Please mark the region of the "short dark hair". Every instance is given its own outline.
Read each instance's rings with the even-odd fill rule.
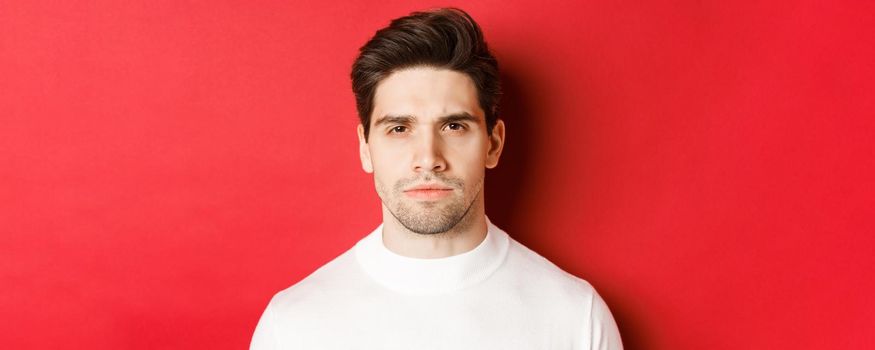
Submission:
[[[447,69],[463,73],[470,77],[477,88],[479,104],[485,114],[487,132],[490,136],[498,118],[498,108],[501,89],[497,61],[488,48],[479,25],[463,10],[453,7],[413,12],[409,15],[392,20],[388,27],[378,30],[375,34],[360,50],[359,55],[353,63],[351,75],[353,91],[355,95],[357,111],[364,130],[365,139],[367,142],[375,92],[378,83],[396,71],[421,66]]]

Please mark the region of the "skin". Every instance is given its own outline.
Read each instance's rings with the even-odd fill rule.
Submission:
[[[382,202],[383,226],[382,238],[385,246],[399,255],[416,258],[440,258],[459,254],[472,250],[485,239],[487,229],[483,193],[485,169],[497,166],[504,142],[504,122],[498,119],[491,135],[487,134],[484,112],[479,105],[476,86],[466,74],[451,70],[427,67],[415,67],[395,72],[380,82],[376,88],[369,135],[366,142],[362,124],[357,127],[360,155],[363,170],[373,174],[376,190]],[[439,198],[424,198],[412,196],[406,190],[421,184],[434,184],[445,189]]]

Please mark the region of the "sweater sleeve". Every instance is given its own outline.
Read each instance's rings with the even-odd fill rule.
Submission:
[[[595,350],[623,350],[623,346],[617,325],[607,305],[597,292],[593,290],[590,307],[590,315],[588,318],[588,327],[584,333],[589,336],[589,339],[585,339],[583,343],[589,345],[588,349]]]
[[[275,332],[275,321],[274,321],[272,308],[273,302],[271,301],[266,308],[259,320],[250,343],[250,350],[271,350],[280,349],[280,345]]]

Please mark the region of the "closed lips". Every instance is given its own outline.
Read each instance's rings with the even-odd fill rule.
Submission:
[[[420,191],[439,190],[451,190],[453,189],[448,187],[437,185],[421,185],[406,189],[405,192],[412,191]]]

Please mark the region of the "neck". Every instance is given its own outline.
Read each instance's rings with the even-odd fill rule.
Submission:
[[[458,224],[448,231],[435,234],[422,234],[410,231],[399,222],[384,205],[383,208],[383,230],[382,234],[383,244],[391,251],[399,255],[414,258],[430,259],[447,257],[464,253],[475,248],[485,239],[487,232],[487,226],[482,196],[474,201],[475,202]]]

